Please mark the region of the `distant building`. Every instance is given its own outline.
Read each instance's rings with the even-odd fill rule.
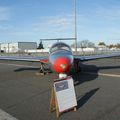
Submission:
[[[35,42],[18,42],[16,43],[1,43],[0,47],[1,51],[3,51],[7,53],[11,52],[12,53],[19,52],[23,52],[27,50],[36,49],[37,49],[37,43]]]
[[[108,50],[108,47],[105,45],[98,45],[98,50]]]
[[[82,51],[87,52],[93,52],[97,49],[95,48],[77,48],[78,53],[79,52],[84,52]],[[73,53],[75,50],[75,48],[72,48]]]

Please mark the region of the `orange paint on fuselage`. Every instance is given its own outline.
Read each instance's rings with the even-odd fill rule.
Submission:
[[[54,63],[53,68],[55,72],[60,73],[65,73],[69,72],[70,68],[71,68],[71,64],[69,59],[65,57],[60,57],[58,58],[54,61]]]

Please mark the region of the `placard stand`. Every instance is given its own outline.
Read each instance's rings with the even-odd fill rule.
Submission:
[[[52,85],[51,91],[50,102],[50,106],[49,111],[51,112],[56,111],[56,116],[59,117],[60,113],[58,107],[58,105],[55,92],[54,89],[54,87]]]
[[[71,110],[77,111],[76,110],[76,106],[65,110],[61,112],[59,110],[58,104],[55,92],[54,87],[53,85],[51,88],[50,104],[50,106],[49,111],[52,112],[56,111],[56,113],[57,119],[60,115],[61,114],[66,111]]]

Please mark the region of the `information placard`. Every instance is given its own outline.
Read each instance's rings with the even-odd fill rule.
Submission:
[[[58,105],[59,111],[60,112],[64,111],[77,106],[77,104],[75,92],[74,85],[72,77],[67,77],[66,79],[60,80],[54,82],[54,88],[55,92]]]

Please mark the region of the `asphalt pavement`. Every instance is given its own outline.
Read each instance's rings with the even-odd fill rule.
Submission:
[[[57,120],[55,112],[51,113],[49,112],[50,94],[50,90],[52,83],[53,85],[53,80],[58,78],[58,75],[54,73],[50,73],[44,76],[38,75],[36,75],[39,65],[38,63],[23,62],[5,61],[1,60],[0,63],[0,109],[10,115],[19,120]],[[81,73],[73,73],[72,76],[74,79],[75,88],[77,99],[78,107],[77,105],[77,110],[76,112],[72,111],[66,112],[61,115],[59,119],[60,120],[120,120],[120,57],[116,57],[118,58],[113,58],[97,60],[81,63],[81,67],[82,71]]]

